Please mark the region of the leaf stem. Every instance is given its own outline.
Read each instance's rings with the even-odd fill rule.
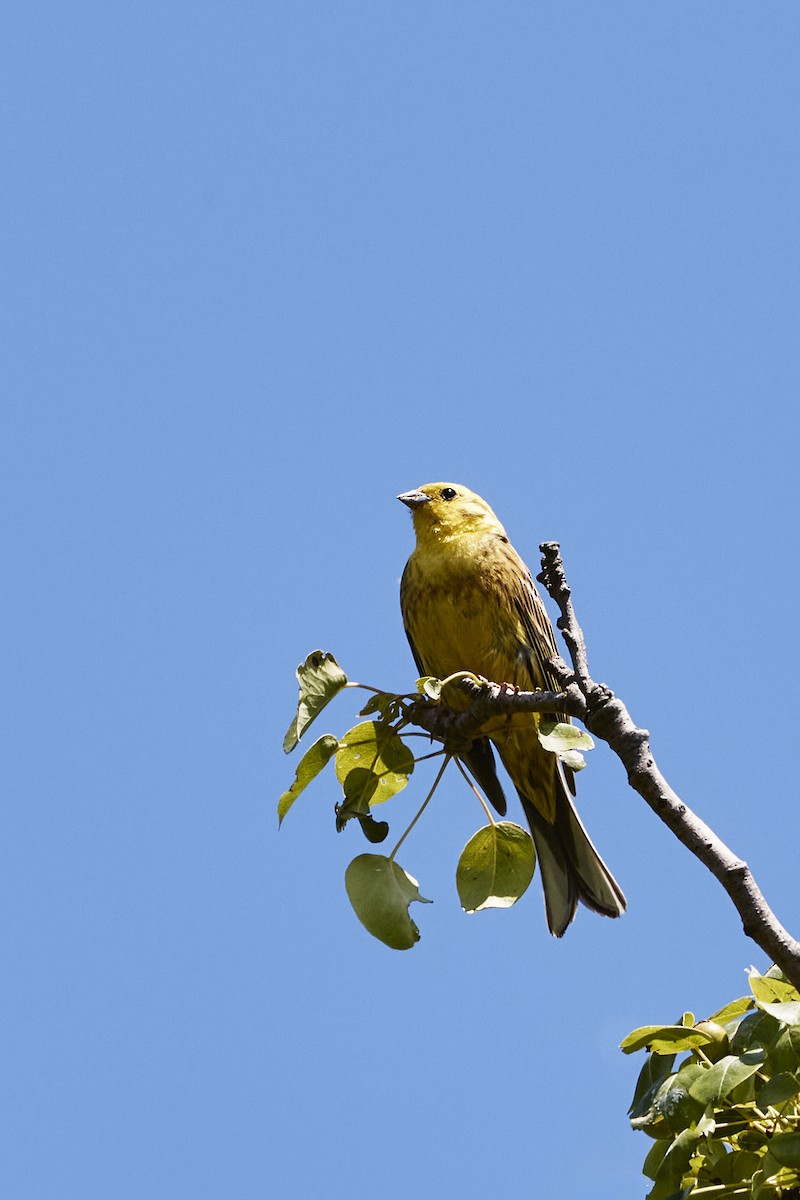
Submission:
[[[419,819],[432,798],[435,791],[452,756],[446,756],[430,790],[425,800],[407,828],[400,838],[393,851],[389,856],[389,861],[393,861],[400,847]]]
[[[497,824],[494,817],[483,797],[466,771],[460,759],[456,756],[455,760],[458,768],[468,785],[476,796],[482,806],[489,821],[492,825]]]
[[[456,682],[464,679],[468,679],[478,686],[482,683],[481,678],[473,672],[467,670],[463,670],[454,673],[440,681],[443,687],[448,684]]]
[[[438,751],[434,751],[426,755],[420,756],[419,758],[415,758],[415,764],[421,762],[426,761],[432,758],[440,756],[446,754],[446,751],[443,749]]]

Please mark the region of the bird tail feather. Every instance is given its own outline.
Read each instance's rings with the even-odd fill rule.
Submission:
[[[575,916],[579,901],[595,912],[611,917],[619,917],[626,907],[625,896],[596,850],[565,791],[557,800],[555,821],[551,823],[544,818],[532,801],[520,793],[520,798],[528,820],[536,849],[544,893],[548,926],[553,936],[561,937]]]

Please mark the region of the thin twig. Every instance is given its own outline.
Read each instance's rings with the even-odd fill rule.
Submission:
[[[472,698],[468,710],[460,713],[420,696],[405,709],[408,720],[442,742],[450,755],[463,755],[491,718],[521,712],[566,713],[581,720],[592,734],[606,742],[623,763],[630,785],[692,854],[707,867],[723,886],[741,917],[744,932],[775,962],[794,985],[800,989],[800,944],[778,921],[761,892],[746,862],[738,856],[684,803],[667,782],[655,762],[647,730],[636,726],[624,705],[606,685],[594,681],[590,675],[584,636],[576,617],[557,542],[542,543],[542,573],[538,576],[562,614],[557,623],[568,649],[571,666],[558,656],[549,663],[562,692],[520,692],[504,683],[462,681],[461,687]]]
[[[636,726],[625,706],[606,685],[596,683],[589,674],[584,636],[575,616],[558,543],[543,543],[540,548],[542,552],[542,571],[539,578],[562,613],[558,623],[569,649],[577,680],[586,702],[585,725],[590,732],[606,742],[622,761],[630,784],[683,844],[707,867],[723,886],[741,917],[744,931],[780,968],[796,987],[800,987],[800,943],[784,928],[770,908],[745,861],[739,857],[686,805],[669,785],[655,762],[647,730]],[[553,663],[558,678],[564,678]]]

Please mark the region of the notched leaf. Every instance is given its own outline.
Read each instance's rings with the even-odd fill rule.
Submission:
[[[394,861],[384,856],[373,854],[361,854],[349,864],[345,877],[346,890],[354,911],[368,932],[391,948],[401,950],[412,948],[420,938],[419,930],[407,911],[411,902],[431,903],[420,895],[417,882]]]

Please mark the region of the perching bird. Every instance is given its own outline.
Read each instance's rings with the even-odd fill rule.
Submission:
[[[411,509],[417,541],[402,578],[400,599],[404,625],[419,672],[441,678],[462,670],[525,689],[559,690],[546,661],[557,654],[552,626],[528,568],[511,545],[502,525],[484,499],[459,484],[431,483],[397,497]],[[549,930],[560,938],[574,917],[579,900],[594,911],[615,918],[626,909],[625,896],[594,848],[573,806],[574,785],[571,771],[539,743],[534,714],[519,714],[491,733],[491,740],[517,790],[531,829],[539,863]],[[475,741],[465,761],[489,800],[502,815],[506,806],[489,739]]]

